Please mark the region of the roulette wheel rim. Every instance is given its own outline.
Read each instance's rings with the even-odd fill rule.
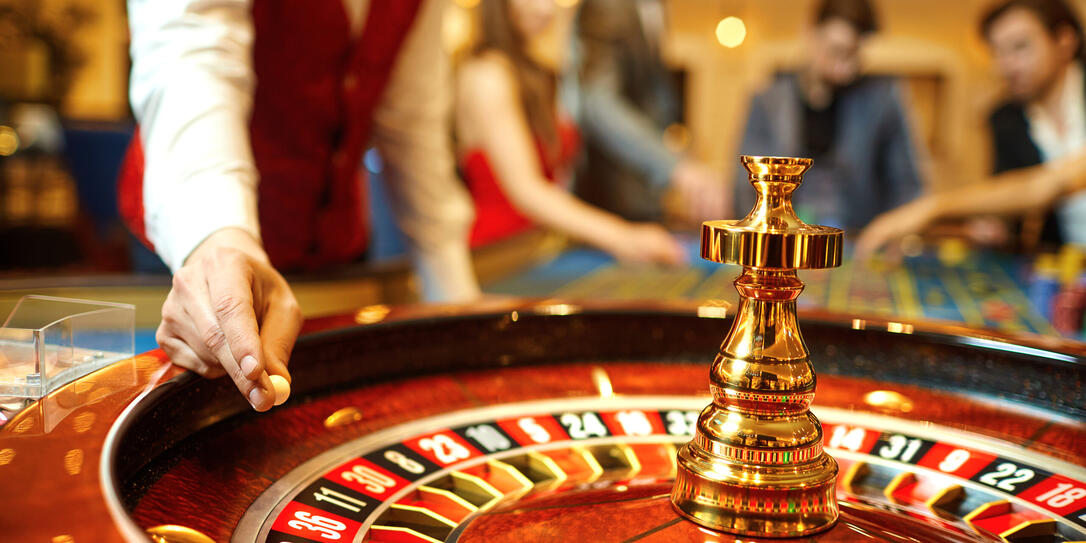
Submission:
[[[333,329],[349,322],[347,316],[311,323],[310,330],[325,329],[310,334],[301,343],[305,353],[305,343],[336,336],[354,335],[360,331],[376,332],[384,326],[388,329],[439,326],[450,322],[473,323],[492,329],[507,327],[499,333],[516,335],[507,328],[513,314],[519,315],[520,323],[535,321],[540,325],[579,329],[588,336],[610,328],[627,318],[677,322],[667,327],[673,332],[684,327],[681,322],[711,322],[717,331],[726,324],[717,319],[697,318],[697,314],[707,315],[715,313],[710,306],[676,305],[659,306],[620,304],[566,304],[549,300],[536,303],[522,301],[499,310],[467,312],[461,308],[452,313],[447,310],[409,310],[398,316],[394,310],[381,324],[345,329]],[[912,337],[924,338],[920,345],[945,344],[986,352],[1006,353],[1081,364],[1082,351],[1079,345],[1042,338],[1012,338],[980,331],[963,332],[962,328],[925,324],[909,325]],[[168,395],[190,387],[208,386],[207,382],[190,375],[174,378],[170,387],[159,387],[132,404],[114,426],[100,467],[103,481],[107,481],[107,491],[115,520],[128,538],[140,537],[144,530],[132,520],[123,504],[118,489],[123,487],[121,472],[112,467],[118,460],[118,451],[125,439],[124,434],[138,427],[139,418],[152,408],[152,403],[165,401]],[[804,325],[815,330],[830,329],[865,334],[875,333],[901,336],[902,323],[808,314]],[[523,363],[547,363],[563,359],[563,354],[548,361],[547,356],[537,353],[518,353],[526,360],[493,358],[477,367],[515,367]],[[610,323],[603,326],[575,322],[584,319]],[[586,350],[580,349],[574,356],[586,356]],[[607,349],[587,349],[598,354]],[[511,338],[505,347],[516,344]],[[349,317],[352,324],[358,314]],[[816,357],[816,364],[823,360]]]
[[[243,516],[233,536],[233,541],[263,540],[268,531],[266,519],[279,513],[288,502],[291,495],[330,469],[346,461],[390,443],[399,443],[410,437],[425,434],[430,430],[495,420],[523,413],[553,413],[583,410],[599,413],[648,406],[699,410],[706,398],[679,396],[654,396],[598,397],[558,399],[495,405],[479,409],[462,410],[406,423],[348,442],[309,460],[292,470],[266,490]],[[1023,466],[1036,466],[1037,460],[1000,441],[941,426],[926,426],[923,436],[941,442],[994,452]],[[916,423],[903,421],[882,415],[852,412],[836,408],[823,408],[819,410],[820,418],[833,421],[835,425],[849,424],[853,427],[876,428],[912,437],[916,430]],[[499,455],[474,459],[477,464],[493,459],[501,460],[530,450],[544,450],[568,447],[568,443],[556,442],[508,450]],[[1086,480],[1086,469],[1060,460],[1042,459],[1052,471]],[[660,436],[623,437],[622,442],[633,444],[655,443]],[[582,440],[577,445],[588,447],[614,441],[613,437]],[[856,461],[865,456],[838,448],[833,455]],[[393,498],[383,503],[371,516],[378,517],[394,502]],[[427,476],[432,480],[448,473],[452,467]],[[468,521],[463,521],[453,532],[469,526]],[[399,490],[400,498],[412,489]],[[674,445],[681,445],[685,438],[674,441]],[[428,480],[419,480],[416,485],[425,485]],[[978,482],[965,483],[979,488]],[[888,465],[893,461],[883,460]]]

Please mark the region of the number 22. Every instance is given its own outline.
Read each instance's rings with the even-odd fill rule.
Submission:
[[[1010,492],[1014,492],[1017,484],[1028,481],[1035,476],[1035,472],[1027,468],[1020,468],[1012,463],[1006,462],[997,466],[996,470],[980,476],[979,481],[994,487]]]

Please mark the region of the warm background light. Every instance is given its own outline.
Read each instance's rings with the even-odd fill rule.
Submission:
[[[745,24],[741,18],[730,16],[723,19],[717,24],[716,31],[716,36],[719,43],[724,46],[730,48],[736,48],[744,42],[747,33]]]
[[[866,72],[899,76],[918,139],[924,142],[931,160],[931,189],[936,190],[983,178],[990,170],[990,141],[984,128],[989,110],[999,96],[1000,83],[987,48],[975,27],[992,0],[873,0],[884,27],[866,46],[864,64]],[[779,0],[772,2],[740,0],[663,0],[666,34],[660,45],[668,68],[683,76],[684,109],[683,125],[689,129],[689,154],[730,172],[735,172],[734,152],[744,129],[750,95],[764,88],[776,73],[794,70],[803,57],[801,37],[809,21],[815,0]],[[93,16],[69,36],[83,60],[75,69],[72,85],[60,100],[60,114],[65,121],[131,122],[126,90],[130,71],[124,2],[93,0],[34,0],[46,20],[52,21],[66,13],[65,5],[87,10]],[[21,95],[29,94],[50,81],[49,58],[44,45],[37,44],[22,52],[0,46],[0,89]],[[449,20],[442,36],[449,52],[462,55],[474,37],[479,0],[455,0],[448,3]],[[562,8],[541,47],[548,65],[560,66],[568,29],[577,7]],[[1086,14],[1086,0],[1069,0],[1080,13]],[[741,43],[729,26],[743,27]],[[0,137],[0,146],[12,147],[11,137]],[[721,35],[738,43],[731,49]],[[737,20],[722,24],[726,14]],[[572,0],[549,0],[561,5]]]
[[[442,29],[442,37],[444,48],[450,53],[455,53],[462,50],[468,46],[473,37],[473,21],[469,4],[478,3],[479,0],[457,0],[457,5],[449,5],[445,11]]]
[[[12,154],[19,148],[19,139],[15,129],[5,125],[0,125],[0,156],[7,156]]]

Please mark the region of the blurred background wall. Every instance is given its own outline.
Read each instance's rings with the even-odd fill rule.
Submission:
[[[115,120],[127,118],[129,114],[126,96],[128,64],[128,35],[124,0],[0,0],[0,65],[0,93],[6,97],[17,96],[32,98],[51,95],[52,91],[50,80],[58,66],[53,47],[61,46],[74,62],[69,85],[61,96],[61,114],[66,118],[82,120]]]
[[[991,73],[986,49],[977,31],[977,21],[991,0],[877,0],[883,30],[868,47],[868,71],[908,76],[915,118],[941,172],[937,183],[949,176],[971,178],[985,170],[987,146],[981,129],[985,113],[998,91],[998,83]],[[687,120],[694,152],[706,160],[722,163],[734,145],[745,116],[746,97],[774,71],[793,65],[799,37],[810,15],[814,0],[668,0],[669,32],[666,52],[675,69],[686,72]],[[40,18],[61,26],[66,12],[75,9],[87,14],[77,27],[64,31],[81,58],[60,104],[63,117],[76,120],[119,120],[129,116],[125,93],[128,69],[125,6],[121,0],[0,0],[0,5],[40,4]],[[47,77],[48,59],[41,45],[31,45],[26,53],[5,46],[0,54],[0,63],[15,68],[0,70],[0,89],[40,88]],[[451,0],[444,42],[454,51],[471,38],[472,8],[477,0]],[[739,17],[747,33],[739,45],[731,48],[721,45],[716,36],[717,23],[727,17]],[[555,0],[565,7],[566,16],[555,25],[550,54],[557,57],[576,0]],[[1077,1],[1079,9],[1086,12],[1086,0]]]
[[[69,179],[85,217],[95,228],[108,230],[92,215],[116,212],[110,208],[115,167],[132,124],[126,96],[128,63],[125,6],[123,0],[0,0],[0,104],[29,103],[54,107],[66,132],[68,152]],[[976,24],[991,0],[875,0],[883,29],[867,48],[866,71],[904,76],[907,83],[912,115],[932,159],[932,189],[976,181],[988,168],[988,145],[984,128],[985,114],[1000,90]],[[679,136],[699,158],[721,167],[734,161],[734,149],[745,118],[748,96],[775,72],[795,65],[800,39],[815,0],[666,0],[668,33],[664,53],[684,83],[686,120]],[[450,0],[443,39],[450,52],[462,50],[472,37],[474,0]],[[559,64],[576,0],[554,0],[563,7],[563,14],[542,46],[546,57]],[[1075,0],[1080,12],[1086,12],[1086,0]],[[4,150],[4,135],[0,129],[0,157]],[[731,16],[731,20],[717,33],[721,21]]]

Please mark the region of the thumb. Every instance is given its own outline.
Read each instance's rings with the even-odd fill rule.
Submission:
[[[287,367],[292,351],[303,321],[300,309],[292,293],[289,290],[269,302],[261,327],[260,338],[265,356],[265,364],[269,374],[280,375],[290,381],[290,376]]]

